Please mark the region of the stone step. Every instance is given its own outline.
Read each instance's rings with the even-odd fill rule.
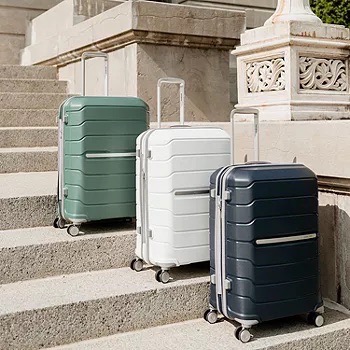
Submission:
[[[61,103],[66,99],[67,99],[68,95],[64,93],[63,94],[53,93],[0,93],[0,105],[2,109],[17,109],[15,108],[24,109],[58,109]]]
[[[202,319],[191,320],[179,323],[119,334],[112,336],[51,348],[57,350],[93,350],[97,349],[110,350],[115,349],[150,350],[158,349],[181,350],[210,350],[214,349],[227,350],[312,350],[348,350],[350,338],[350,313],[326,308],[325,315],[326,323],[322,328],[316,328],[306,324],[302,318],[296,317],[270,322],[254,327],[251,332],[255,335],[251,343],[243,344],[235,338],[234,331],[237,324],[226,321],[211,325]]]
[[[54,80],[54,79],[50,80],[46,79],[46,80],[40,79],[42,80],[36,79],[0,79],[0,92],[13,93],[60,93],[67,94],[67,82],[63,81]]]
[[[56,120],[58,113],[58,109],[0,109],[0,127],[33,127],[38,126],[42,127],[47,126],[57,126]]]
[[[49,226],[53,224],[56,214],[57,172],[37,172],[35,173],[20,173],[0,174],[0,230],[6,230],[19,228]]]
[[[57,79],[57,67],[39,66],[31,66],[9,65],[0,65],[0,77],[3,79]]]
[[[155,281],[153,269],[147,269],[138,273],[127,267],[123,268],[52,277],[43,279],[25,281],[2,285],[0,289],[0,344],[3,349],[35,349],[66,344],[83,340],[172,323],[199,318],[208,306],[209,274],[209,264],[200,264],[173,269],[173,275],[176,280],[167,284],[162,284]]]
[[[23,147],[21,148],[30,147],[48,147],[57,146],[58,142],[57,127],[7,127],[5,128],[0,128],[0,147],[4,148]]]
[[[69,236],[66,231],[48,227],[0,231],[0,284],[12,283],[23,280],[44,278],[44,277],[123,267],[129,266],[130,262],[134,257],[135,241],[135,224],[128,224],[123,221],[111,221],[102,223],[86,224],[81,227],[82,236],[74,237]]]
[[[38,172],[53,171],[57,170],[57,147],[32,147],[28,148],[0,148],[0,173],[34,172]]]

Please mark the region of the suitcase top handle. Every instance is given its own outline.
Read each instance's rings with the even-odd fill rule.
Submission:
[[[256,161],[260,161],[260,155],[259,134],[259,110],[251,108],[237,108],[239,109],[234,109],[232,110],[230,115],[231,125],[231,132],[232,130],[231,139],[231,164],[234,165],[234,120],[236,115],[253,115],[254,117],[254,156]]]
[[[157,116],[158,128],[161,128],[161,86],[164,84],[175,84],[180,86],[180,125],[184,125],[185,120],[184,119],[184,95],[185,83],[183,79],[175,78],[167,77],[169,78],[162,78],[158,80],[157,87]]]
[[[109,92],[109,58],[107,53],[99,52],[84,52],[81,57],[82,67],[82,95],[85,96],[86,94],[86,60],[89,58],[100,58],[98,57],[104,58],[105,66],[104,64],[105,69],[104,74],[104,92],[105,96],[108,96]]]

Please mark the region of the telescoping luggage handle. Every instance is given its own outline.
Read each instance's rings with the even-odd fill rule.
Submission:
[[[175,84],[180,86],[180,125],[184,125],[184,95],[185,83],[183,79],[167,77],[168,78],[162,78],[158,80],[157,87],[157,116],[158,128],[162,127],[161,126],[161,86],[164,84]]]
[[[232,132],[231,137],[231,164],[234,165],[234,122],[235,116],[239,114],[242,115],[253,115],[254,117],[254,156],[256,161],[260,161],[260,155],[259,134],[259,111],[256,109],[250,108],[246,108],[242,109],[238,108],[239,109],[233,109],[231,112],[230,116]]]
[[[99,57],[104,58],[105,65],[104,80],[104,92],[105,96],[108,96],[109,88],[109,62],[108,55],[107,53],[99,52],[84,52],[81,57],[82,67],[82,95],[85,96],[86,92],[86,60],[89,58],[97,58]]]

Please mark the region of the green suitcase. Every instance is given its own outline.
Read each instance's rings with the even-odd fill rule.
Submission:
[[[138,98],[130,97],[98,97],[76,96],[68,99],[61,105],[59,115],[59,168],[58,195],[58,216],[53,226],[62,228],[69,224],[67,230],[70,235],[74,236],[79,234],[79,227],[83,222],[121,218],[134,218],[136,214],[135,170],[136,156],[136,138],[148,128],[148,118],[149,112],[147,104]],[[105,57],[107,65],[108,60],[105,54],[98,54],[98,57]]]

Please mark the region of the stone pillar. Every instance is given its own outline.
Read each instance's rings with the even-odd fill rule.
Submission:
[[[349,89],[349,29],[342,26],[325,24],[311,11],[308,0],[280,0],[276,11],[263,27],[247,31],[241,36],[241,46],[234,51],[238,61],[238,106],[243,107],[255,107],[260,109],[262,120],[299,120],[346,119],[350,118],[349,111],[350,106]]]
[[[60,79],[69,81],[69,92],[75,94],[81,93],[81,71],[80,56],[85,51],[98,50],[109,53],[110,65],[110,95],[123,96],[140,96],[150,105],[151,117],[155,119],[157,80],[162,77],[172,76],[184,79],[186,83],[185,96],[186,120],[191,121],[228,121],[231,107],[229,93],[229,53],[239,42],[240,34],[245,30],[245,13],[235,11],[203,8],[146,1],[127,1],[90,19],[75,25],[26,48],[22,55],[22,64],[37,64],[54,65],[58,67]],[[101,60],[94,59],[87,62],[87,93],[94,95],[103,94],[103,68]],[[177,89],[169,88],[164,95],[165,114],[170,121],[178,120]],[[46,13],[36,21],[36,29],[39,33],[46,26],[45,15],[50,19],[54,14],[52,10],[50,18]]]

